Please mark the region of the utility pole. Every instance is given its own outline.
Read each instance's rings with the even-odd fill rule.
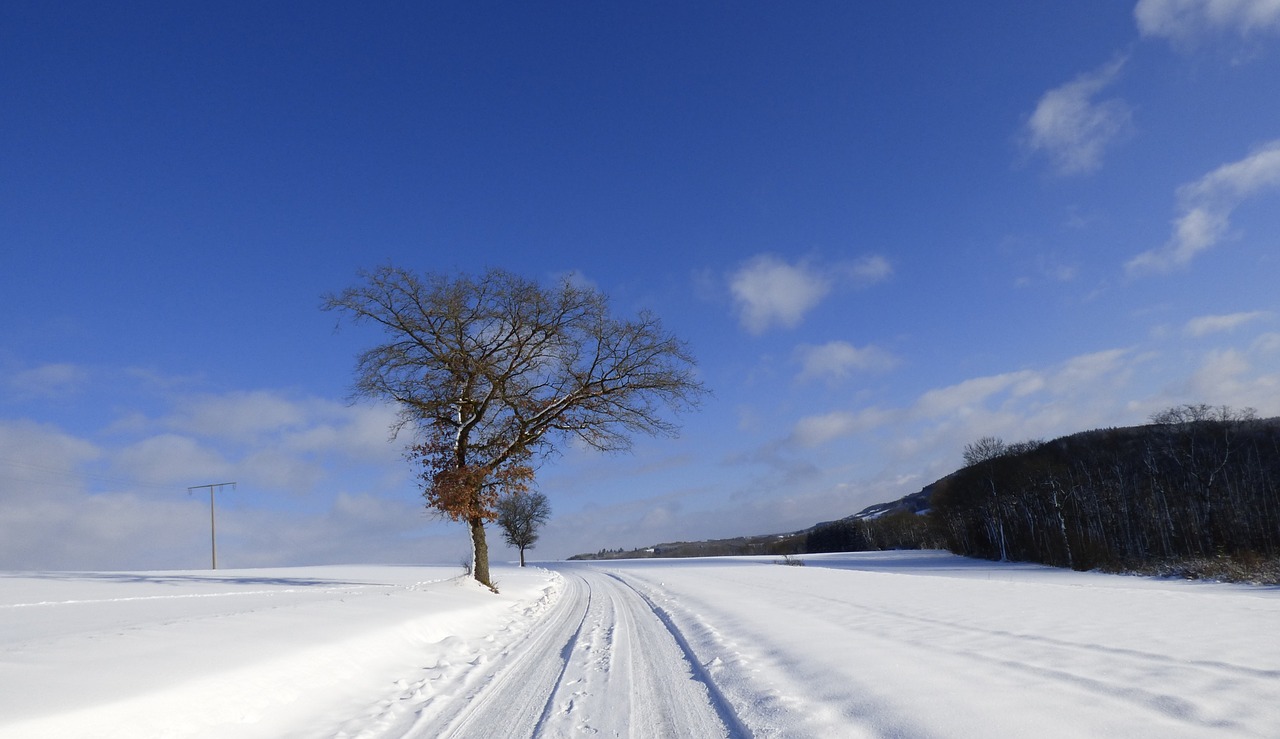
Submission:
[[[234,490],[237,482],[225,482],[227,483],[208,484],[188,487],[189,496],[195,490],[209,488],[210,502],[211,541],[212,569],[217,569],[216,544],[215,499],[214,494],[216,489],[223,487],[230,486]]]

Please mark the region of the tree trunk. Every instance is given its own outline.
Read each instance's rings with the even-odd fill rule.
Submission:
[[[496,590],[491,582],[489,564],[488,548],[485,534],[483,518],[476,516],[469,518],[469,522],[474,551],[473,576],[477,581],[492,590]]]
[[[1070,541],[1059,495],[1059,491],[1055,483],[1052,493],[1052,503],[1055,510],[1063,545],[1065,550],[1066,559],[1068,568],[1075,570],[1073,554],[1070,545]]]
[[[519,549],[520,567],[525,567],[525,547],[521,546]]]

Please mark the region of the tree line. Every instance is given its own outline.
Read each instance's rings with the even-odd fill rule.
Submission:
[[[813,529],[805,542],[807,551],[824,551],[941,546],[961,555],[1000,560],[1027,561],[1077,569],[1140,569],[1152,563],[1222,557],[1243,561],[1280,559],[1280,419],[1258,419],[1253,410],[1185,404],[1153,415],[1149,425],[1084,432],[1048,441],[1035,440],[1010,444],[991,436],[965,446],[964,467],[934,484],[925,516],[904,512],[869,520],[845,520]]]
[[[1275,558],[1280,555],[1280,421],[1257,419],[1252,411],[1188,404],[1154,415],[1150,425],[1082,433],[1047,442],[1029,442],[1007,447],[989,442],[967,449],[967,466],[938,484],[932,500],[934,524],[952,551],[970,556],[1038,562],[1077,569],[1141,564],[1147,561],[1219,556]]]

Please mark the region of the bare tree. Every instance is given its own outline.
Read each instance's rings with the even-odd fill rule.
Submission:
[[[1252,421],[1257,419],[1257,410],[1251,407],[1246,407],[1237,409],[1226,405],[1216,406],[1205,404],[1182,404],[1153,413],[1148,417],[1153,424],[1170,426],[1183,424],[1208,422],[1233,423]]]
[[[964,446],[963,456],[966,466],[984,466],[987,483],[990,491],[991,501],[986,519],[991,532],[991,538],[999,542],[1000,561],[1007,561],[1008,557],[1005,530],[1005,504],[998,492],[993,468],[990,463],[1009,454],[1009,447],[1000,437],[986,436]]]
[[[1009,447],[1000,437],[986,436],[964,446],[963,457],[966,466],[978,464],[982,462],[998,458],[1009,453]]]
[[[1214,551],[1220,534],[1217,511],[1214,504],[1222,474],[1228,467],[1237,451],[1239,430],[1242,424],[1257,419],[1256,410],[1250,407],[1237,409],[1224,405],[1215,407],[1205,404],[1185,404],[1154,413],[1149,417],[1153,424],[1177,431],[1163,435],[1164,452],[1194,484],[1197,516],[1197,527],[1204,551]]]
[[[544,494],[535,491],[531,492],[503,495],[497,502],[497,523],[501,528],[506,542],[519,550],[520,566],[525,567],[525,549],[531,549],[539,537],[539,529],[549,519],[551,512],[549,502]]]
[[[694,375],[694,361],[684,343],[664,330],[656,316],[646,312],[629,321],[611,317],[606,296],[567,277],[551,288],[494,268],[479,276],[419,275],[387,265],[362,276],[361,284],[325,297],[323,308],[348,313],[355,322],[371,322],[381,328],[387,340],[357,356],[355,395],[394,401],[401,410],[396,431],[410,425],[418,436],[410,455],[423,466],[422,485],[428,507],[469,526],[474,547],[474,579],[492,588],[484,523],[496,517],[495,503],[502,494],[526,491],[537,462],[571,439],[601,451],[627,450],[633,433],[674,434],[677,428],[662,413],[693,408],[706,391]]]

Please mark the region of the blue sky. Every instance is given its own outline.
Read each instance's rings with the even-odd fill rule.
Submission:
[[[425,514],[400,441],[387,440],[393,409],[347,402],[356,353],[379,338],[319,310],[322,295],[355,283],[358,270],[390,263],[422,271],[476,272],[493,265],[546,281],[572,271],[610,295],[620,315],[650,308],[690,344],[712,397],[682,421],[679,439],[639,439],[630,455],[600,455],[569,447],[539,472],[555,513],[533,555],[552,559],[595,549],[794,530],[912,492],[957,467],[964,444],[986,434],[1017,440],[1144,422],[1154,410],[1193,401],[1280,412],[1280,4],[1274,0],[906,3],[217,3],[4,3],[0,23],[0,568],[171,568],[208,563],[208,498],[186,487],[235,480],[218,498],[219,564],[226,567],[341,562],[455,562],[467,554],[466,530]]]

